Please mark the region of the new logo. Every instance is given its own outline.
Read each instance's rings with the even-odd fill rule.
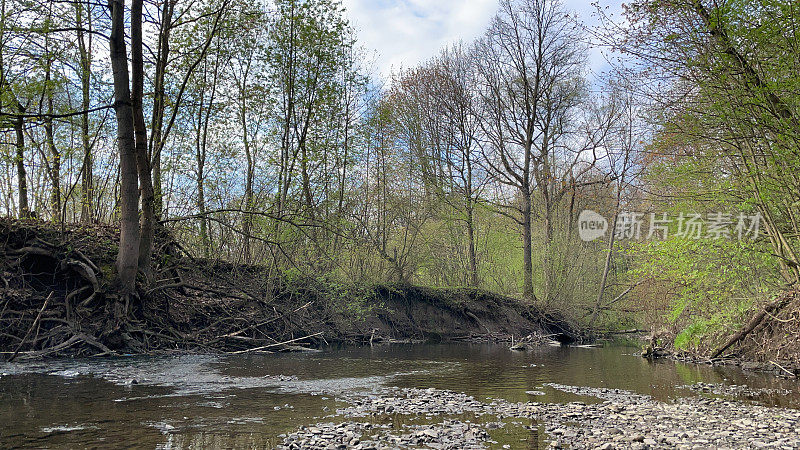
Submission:
[[[598,213],[591,210],[583,210],[578,217],[579,235],[582,240],[586,242],[592,241],[605,235],[608,228],[608,222],[603,216]]]

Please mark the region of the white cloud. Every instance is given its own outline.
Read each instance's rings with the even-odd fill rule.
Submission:
[[[436,55],[445,46],[462,40],[467,43],[482,35],[497,10],[497,0],[343,0],[348,16],[358,33],[359,43],[369,51],[376,51],[375,74],[386,80],[392,73],[402,68],[412,68]],[[599,20],[593,15],[595,8],[589,0],[562,0],[565,8],[576,13],[581,21],[589,27],[596,26]],[[601,50],[593,47],[588,54],[589,69],[596,74],[609,68]],[[602,7],[618,15],[622,0],[599,0]]]
[[[588,29],[595,29],[601,25],[597,8],[599,7],[604,15],[608,16],[612,20],[616,22],[621,20],[623,0],[600,0],[596,2],[585,0],[561,0],[565,9],[576,14],[579,21]],[[607,58],[614,58],[617,54],[610,54],[607,49],[599,47],[596,42],[593,43],[588,50],[587,59],[588,68],[593,75],[599,76],[604,72],[609,70],[610,66]],[[587,36],[590,42],[595,40],[591,36]]]
[[[347,9],[349,18],[358,32],[360,43],[369,50],[376,50],[376,74],[386,79],[394,71],[404,68],[411,68],[436,55],[443,47],[462,40],[468,43],[483,33],[497,8],[497,0],[344,0],[343,4]]]

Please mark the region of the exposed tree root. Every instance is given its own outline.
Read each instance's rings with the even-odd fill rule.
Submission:
[[[268,268],[197,259],[183,254],[165,231],[157,234],[153,268],[158,280],[154,286],[139,285],[137,294],[122,297],[113,282],[117,230],[110,227],[69,226],[63,231],[43,223],[29,222],[23,223],[0,219],[0,277],[0,354],[27,359],[66,355],[89,356],[183,350],[216,351],[235,353],[303,350],[329,341],[384,342],[449,338],[494,339],[525,335],[538,329],[574,340],[579,335],[568,322],[511,299],[475,290],[438,290],[407,286],[351,286],[344,289],[311,278],[291,281],[274,277]]]
[[[30,335],[30,334],[39,322],[43,313],[52,297],[53,293],[52,293],[46,298],[33,323],[24,336],[20,342],[16,349],[12,355],[9,359],[9,362],[14,360]]]

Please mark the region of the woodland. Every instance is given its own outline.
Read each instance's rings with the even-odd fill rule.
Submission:
[[[280,317],[282,343],[299,338],[286,317],[308,308],[310,286],[340,314],[365,315],[374,307],[367,286],[483,292],[519,300],[590,334],[643,328],[671,350],[715,359],[729,353],[800,366],[800,229],[800,11],[794,2],[775,0],[630,0],[617,18],[598,5],[599,26],[585,26],[559,0],[501,0],[485,32],[477,40],[450,45],[419,66],[397,69],[388,80],[375,75],[373,54],[361,44],[344,8],[338,0],[0,0],[0,239],[3,243],[0,325],[4,350],[54,353],[81,341],[102,354],[122,345],[145,350],[148,339],[177,341],[208,334],[202,345],[237,336],[251,345],[264,343],[250,332]],[[194,335],[162,317],[203,306],[204,327]],[[582,240],[585,209],[605,218],[606,233],[594,240]],[[587,64],[588,49],[600,47],[610,55],[608,72],[592,73]],[[210,303],[215,296],[246,302],[246,307]],[[318,329],[308,322],[300,328],[311,337]]]

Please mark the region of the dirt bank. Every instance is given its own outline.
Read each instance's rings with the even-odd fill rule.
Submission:
[[[579,339],[581,334],[567,320],[514,299],[475,289],[440,289],[412,286],[343,284],[322,278],[273,276],[266,268],[192,258],[166,235],[159,236],[154,257],[156,273],[154,285],[139,287],[138,297],[127,303],[124,324],[114,320],[113,303],[120,299],[113,281],[118,229],[102,226],[67,226],[63,229],[42,223],[0,220],[0,268],[3,274],[0,283],[0,349],[7,359],[48,357],[62,355],[96,355],[169,351],[278,351],[336,341],[364,343],[397,340],[498,340],[538,333],[564,341]]]
[[[708,335],[703,344],[690,351],[678,349],[674,347],[675,333],[656,334],[648,336],[643,346],[643,357],[665,357],[686,362],[717,365],[734,365],[750,371],[769,372],[782,377],[800,377],[800,291],[795,288],[782,291],[771,303],[754,306],[748,313],[749,319],[738,329],[720,329]]]

